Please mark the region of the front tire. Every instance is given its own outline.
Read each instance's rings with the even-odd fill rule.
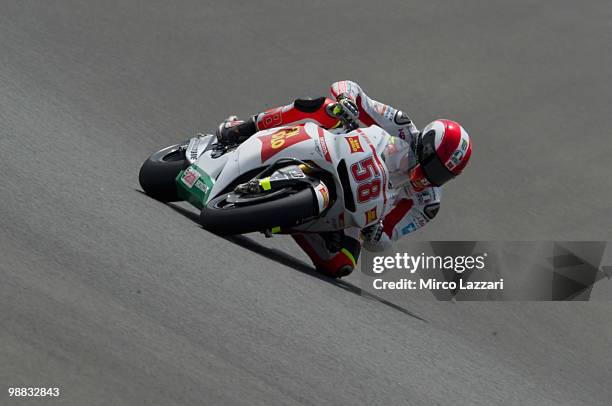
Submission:
[[[231,235],[262,231],[276,227],[286,228],[294,226],[305,220],[318,214],[318,204],[311,188],[305,188],[295,193],[276,199],[243,206],[236,206],[226,205],[229,193],[224,193],[209,201],[200,213],[200,224],[210,231],[219,235]]]
[[[190,165],[185,156],[184,147],[188,145],[188,141],[167,147],[151,155],[143,164],[140,170],[139,177],[140,184],[146,194],[160,201],[169,202],[181,200],[177,193],[177,187],[175,179],[181,170],[185,169]]]

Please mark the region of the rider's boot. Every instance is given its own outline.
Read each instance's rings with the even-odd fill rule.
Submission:
[[[237,116],[234,115],[230,116],[220,124],[216,132],[218,142],[228,145],[240,143],[257,132],[257,128],[254,117],[249,117],[246,121],[242,120],[239,120]]]
[[[333,100],[323,97],[315,99],[298,99],[288,105],[270,109],[249,118],[245,121],[238,120],[236,116],[229,116],[219,127],[216,134],[219,142],[227,145],[240,143],[258,131],[281,126],[293,125],[310,121],[314,122],[325,128],[333,128],[339,124],[338,119],[329,112],[329,107],[335,103]]]
[[[361,246],[358,240],[346,235],[341,232],[314,234],[299,234],[291,235],[294,239],[310,258],[318,271],[328,276],[335,278],[340,278],[348,275],[354,270],[360,251]]]

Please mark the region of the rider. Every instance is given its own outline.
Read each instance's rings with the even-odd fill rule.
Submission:
[[[460,173],[469,161],[471,153],[471,142],[467,133],[458,123],[448,120],[436,120],[429,124],[420,132],[405,113],[368,97],[357,83],[350,81],[340,81],[331,85],[331,93],[335,100],[323,97],[312,100],[299,99],[288,105],[268,110],[242,121],[232,115],[218,127],[217,134],[219,142],[229,144],[243,141],[258,131],[276,127],[312,122],[327,129],[338,128],[341,123],[337,118],[342,117],[355,121],[363,126],[378,125],[391,135],[407,142],[390,143],[383,153],[396,193],[393,209],[379,222],[360,230],[356,228],[348,228],[340,232],[316,234],[297,234],[292,236],[298,244],[307,254],[319,270],[334,278],[348,275],[354,268],[360,252],[361,242],[369,250],[380,251],[389,247],[393,241],[420,228],[434,218],[438,212],[442,185]]]

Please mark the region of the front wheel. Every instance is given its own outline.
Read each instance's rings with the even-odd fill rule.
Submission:
[[[318,204],[313,192],[309,187],[293,193],[282,195],[277,198],[265,199],[251,202],[252,204],[242,201],[242,204],[237,204],[233,193],[225,193],[209,201],[202,210],[200,216],[200,222],[203,227],[219,235],[247,234],[251,232],[262,231],[276,227],[287,228],[294,226],[318,214]]]
[[[154,198],[161,201],[168,202],[181,200],[177,194],[177,187],[175,179],[178,175],[180,171],[188,167],[189,163],[186,158],[185,153],[185,148],[190,141],[185,142],[167,147],[151,155],[143,164],[140,170],[139,177],[139,182],[145,193]]]

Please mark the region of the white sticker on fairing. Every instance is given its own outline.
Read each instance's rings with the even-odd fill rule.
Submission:
[[[192,163],[196,161],[198,157],[198,150],[199,142],[200,142],[199,138],[195,137],[196,138],[191,138],[191,139],[187,148],[185,152],[187,159],[190,163]]]
[[[319,210],[319,213],[323,212],[328,206],[329,204],[329,192],[327,187],[324,183],[320,182],[315,188],[315,193],[317,198]]]
[[[196,170],[190,167],[184,171],[184,172],[181,178],[181,180],[188,188],[192,188],[194,184],[200,177],[200,173]]]
[[[205,183],[200,180],[197,180],[195,183],[195,187],[202,191],[205,194],[207,194],[209,190],[209,188]]]

